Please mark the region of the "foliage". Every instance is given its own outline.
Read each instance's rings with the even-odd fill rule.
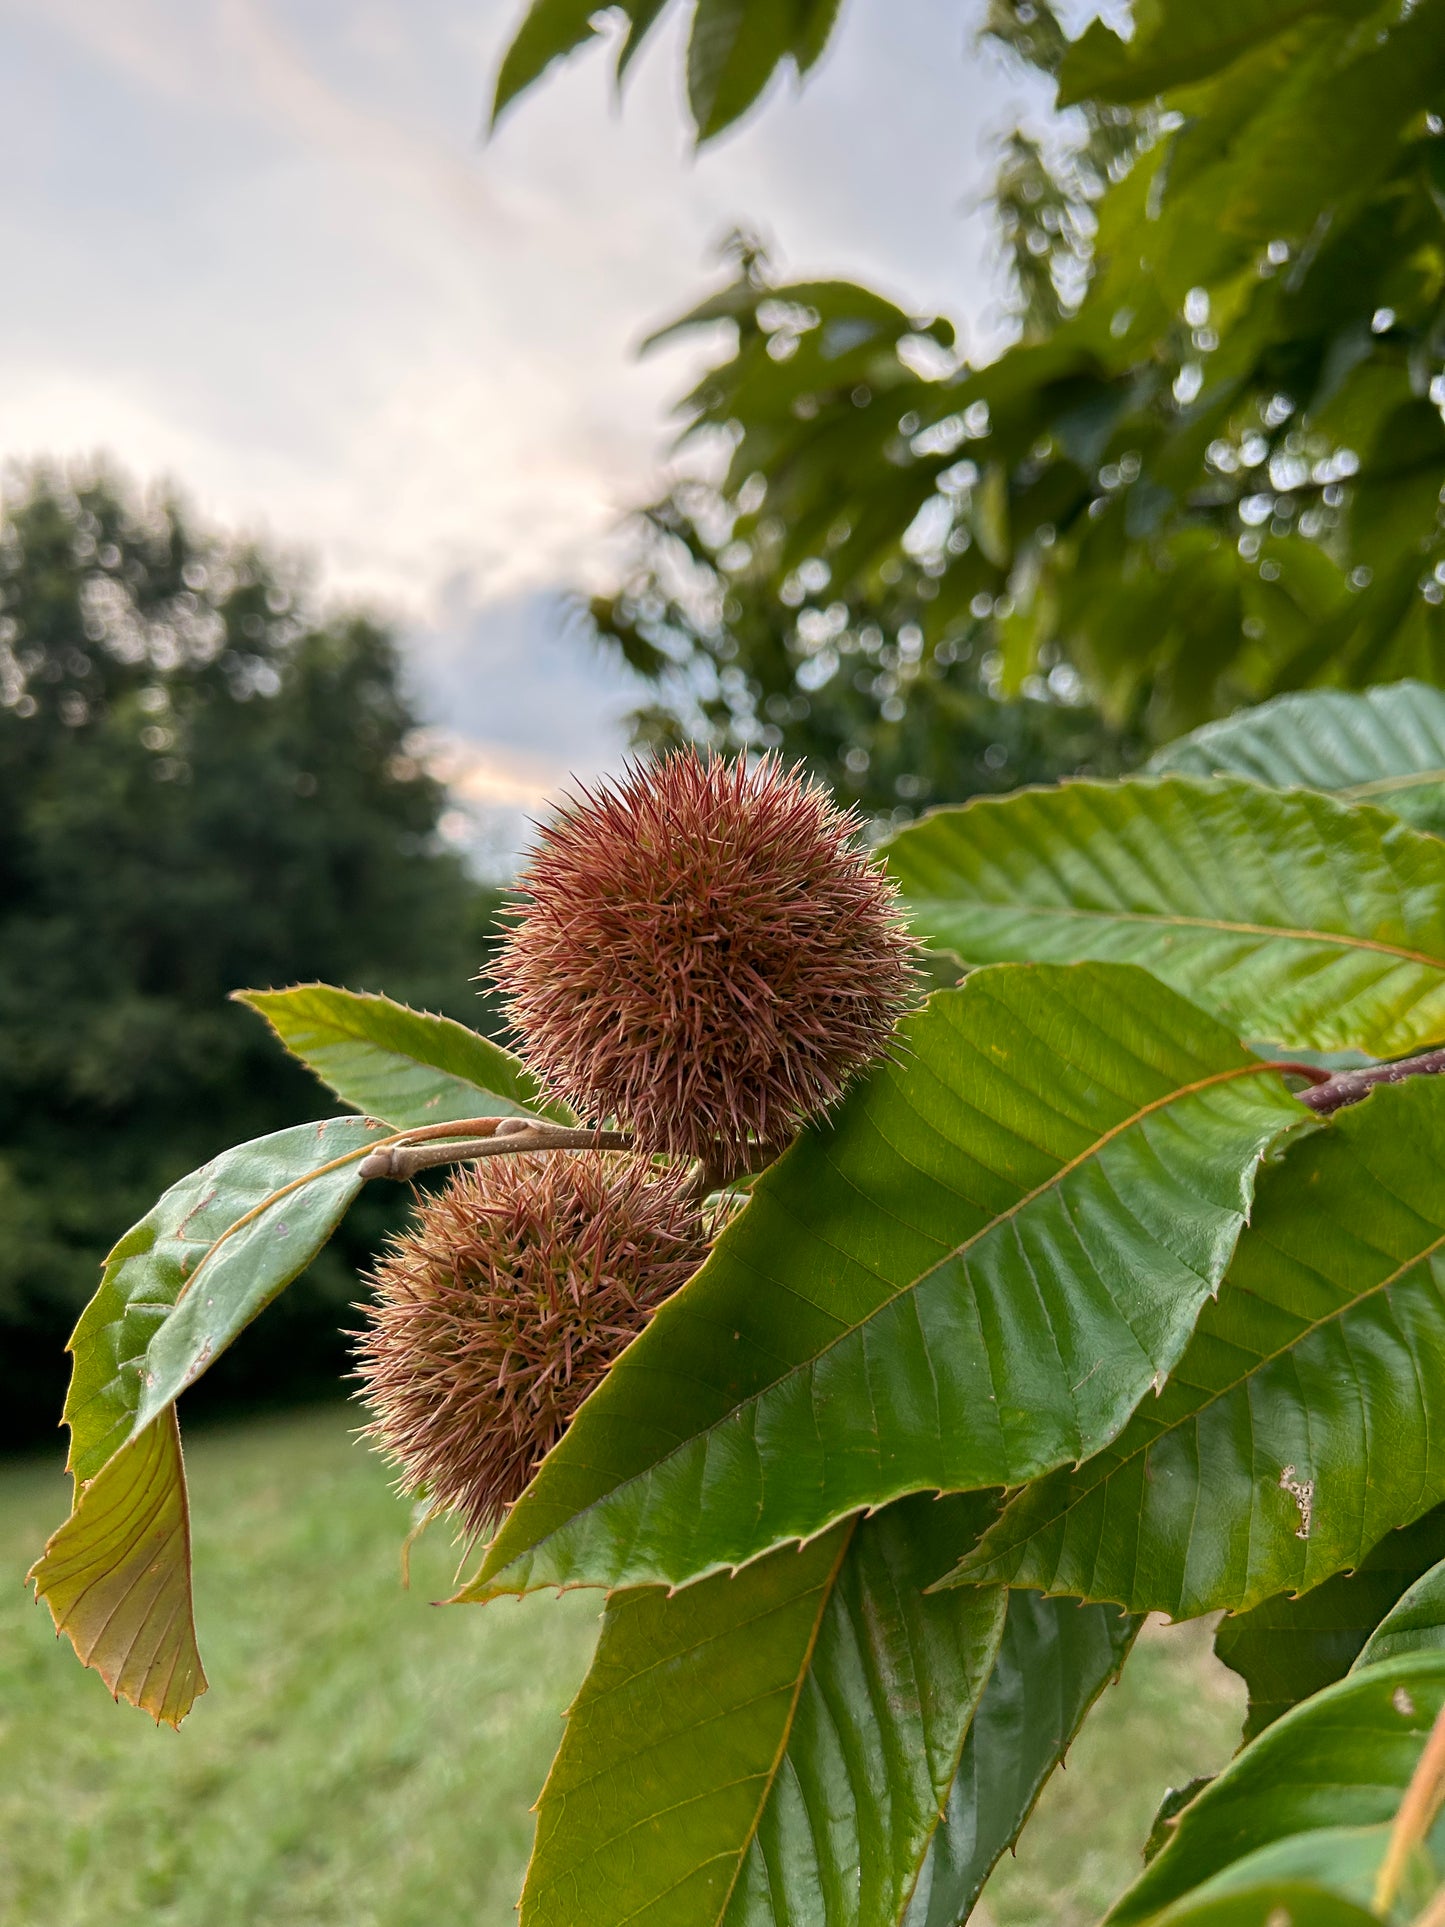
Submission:
[[[453,1575],[456,1552],[435,1528],[413,1546],[410,1591],[397,1586],[397,1542],[409,1515],[355,1438],[354,1414],[336,1405],[187,1427],[186,1464],[194,1515],[197,1597],[212,1688],[178,1737],[116,1706],[95,1677],[57,1661],[53,1628],[14,1579],[53,1519],[59,1487],[52,1453],[0,1461],[0,1813],[0,1927],[92,1927],[98,1921],[157,1923],[157,1927],[436,1927],[512,1920],[534,1827],[532,1807],[594,1648],[601,1595],[587,1590],[463,1614],[434,1608]],[[1160,1788],[1228,1759],[1238,1718],[1237,1682],[1211,1659],[1202,1628],[1150,1629],[1089,1720],[1064,1774],[1054,1774],[1017,1860],[1006,1854],[983,1903],[998,1927],[1081,1927],[1128,1879]],[[1041,1740],[1060,1706],[1044,1668],[1032,1668]],[[1021,1592],[1011,1601],[1074,1628],[1092,1616]]]
[[[535,1474],[457,1600],[580,1584],[609,1591],[602,1640],[542,1799],[522,1920],[946,1927],[963,1919],[1148,1612],[1227,1613],[1218,1648],[1250,1683],[1252,1739],[1224,1772],[1165,1803],[1146,1868],[1108,1917],[1118,1923],[1411,1923],[1445,1891],[1445,1574],[1439,1388],[1445,1363],[1445,1051],[1370,1071],[1388,1052],[1443,1044],[1440,841],[1381,806],[1445,781],[1429,726],[1409,730],[1409,688],[1295,698],[1235,724],[1224,749],[1265,758],[1299,738],[1334,793],[1216,775],[1161,775],[979,801],[903,831],[887,853],[921,924],[975,969],[903,1022],[895,1049],[754,1181],[700,1268],[619,1357]],[[33,1574],[60,1627],[121,1695],[174,1722],[202,1682],[192,1637],[175,1397],[325,1240],[347,1193],[406,1150],[475,1158],[536,1137],[524,1126],[478,1141],[476,1118],[402,1128],[421,1092],[495,1072],[515,1127],[520,1065],[392,1004],[310,988],[268,1004],[278,1032],[347,1096],[393,1092],[395,1117],[337,1119],[243,1146],[179,1186],[119,1245],[78,1336],[71,1407],[76,1506]],[[1368,1068],[1338,1074],[1278,1053],[1347,1046]],[[1172,758],[1192,770],[1215,755],[1209,729]]]
[[[942,811],[900,833],[890,857],[924,935],[973,964],[1045,958],[1065,962],[1087,957],[1141,964],[1248,1036],[1299,1048],[1396,1054],[1437,1038],[1445,1021],[1445,842],[1413,832],[1381,808],[1343,803],[1303,789],[1281,797],[1238,779],[1161,776],[1114,784],[1076,783]]]
[[[749,110],[780,66],[791,66],[800,77],[806,75],[824,51],[839,10],[840,0],[712,0],[694,0],[688,35],[686,63],[687,100],[699,144],[716,135]],[[505,54],[496,80],[492,121],[555,61],[597,36],[599,12],[620,17],[626,24],[618,48],[615,73],[619,86],[645,39],[668,10],[670,0],[624,0],[600,10],[585,0],[533,0]]]
[[[1217,1637],[1217,1653],[1248,1683],[1250,1699],[1244,1735],[1249,1738],[1302,1700],[1345,1675],[1368,1641],[1377,1646],[1402,1597],[1445,1556],[1445,1518],[1437,1508],[1412,1525],[1383,1538],[1353,1571],[1345,1572],[1299,1595],[1280,1594],[1222,1622]]]
[[[1119,772],[1141,753],[1136,730],[1109,725],[1062,666],[1003,698],[986,627],[968,611],[945,635],[932,623],[937,584],[934,561],[901,551],[866,576],[836,575],[804,528],[771,512],[761,448],[735,477],[738,502],[703,479],[683,479],[642,515],[638,566],[619,591],[590,605],[600,635],[655,692],[630,718],[635,740],[656,750],[696,737],[727,749],[772,748],[803,760],[884,827],[932,804],[1053,779],[1063,771]],[[804,317],[805,309],[774,307],[760,257],[746,248],[740,257],[741,297],[732,290],[696,311],[701,323],[729,317],[739,325],[739,361],[751,354],[757,365],[738,389],[795,391],[798,359],[815,381],[871,394],[882,356],[918,341],[920,324],[880,297],[832,282],[795,287],[790,295],[827,319],[813,335],[761,333],[749,308],[756,301],[765,317]],[[846,512],[841,498],[819,501],[812,519]],[[952,343],[950,327],[928,323],[936,347]]]
[[[1347,695],[1284,696],[1207,727],[1153,755],[1147,767],[1151,771],[1203,775],[1235,774],[1275,786],[1302,786],[1339,794],[1352,801],[1375,801],[1414,826],[1439,833],[1445,830],[1445,794],[1437,773],[1445,761],[1445,693],[1413,681],[1364,692],[1363,700]]]
[[[988,797],[902,830],[886,853],[920,932],[966,973],[904,1020],[887,1055],[723,1211],[711,1255],[617,1358],[513,1507],[456,1603],[556,1586],[606,1589],[605,1631],[542,1799],[523,1923],[944,1927],[963,1918],[1148,1611],[1229,1614],[1219,1644],[1250,1682],[1252,1737],[1222,1773],[1165,1801],[1145,1867],[1108,1916],[1131,1927],[1423,1926],[1445,1915],[1445,1568],[1434,1538],[1445,1496],[1439,1387],[1445,1362],[1445,875],[1438,706],[1411,683],[1346,694],[1383,674],[1441,680],[1444,0],[1237,0],[1213,9],[1155,0],[1126,44],[1097,23],[1067,46],[1047,9],[997,6],[991,24],[1082,112],[1072,154],[1014,143],[1004,188],[1019,277],[1020,340],[988,368],[959,362],[952,329],[837,283],[774,287],[755,247],[739,246],[737,279],[679,325],[734,324],[736,351],[685,404],[686,436],[727,446],[722,480],[660,505],[644,573],[600,618],[661,694],[642,731],[841,755],[878,815],[938,792],[969,707],[1022,692],[1021,740],[1031,756],[1066,717],[1107,770],[1250,697],[1282,699],[1168,748],[1149,775]],[[327,1238],[350,1191],[376,1175],[583,1135],[516,1119],[527,1069],[496,1058],[500,1120],[411,1121],[488,1084],[489,1066],[448,1027],[320,987],[277,1030],[342,1093],[376,1092],[382,1110],[246,1144],[180,1184],[119,1245],[76,1341],[72,1511],[33,1571],[59,1627],[120,1694],[174,1723],[198,1688],[174,1399]],[[744,111],[780,62],[815,58],[833,13],[698,0],[688,55],[700,138]],[[498,108],[594,29],[571,1],[538,0],[503,66]],[[629,5],[624,62],[664,8]],[[1351,1053],[1345,1071],[1285,1053]]]
[[[275,1064],[252,1020],[222,1002],[231,987],[337,975],[467,1012],[476,1006],[464,980],[480,958],[486,906],[434,838],[442,791],[406,754],[412,726],[391,639],[363,618],[317,613],[305,585],[281,559],[206,529],[176,503],[141,501],[117,478],[33,472],[13,493],[0,528],[0,1207],[9,1232],[0,1255],[2,1429],[13,1440],[52,1423],[59,1351],[118,1223],[140,1215],[157,1191],[231,1141],[283,1126],[316,1100],[306,1078]],[[349,1296],[348,1265],[330,1260],[231,1381],[267,1391],[335,1372],[337,1316]],[[386,1220],[374,1207],[345,1246],[356,1259]]]
[[[1445,426],[1445,0],[1242,0],[1225,7],[1156,0],[1127,44],[1098,22],[1070,45],[1047,5],[995,0],[987,29],[1016,57],[1057,78],[1062,117],[1046,140],[1013,138],[1002,157],[995,199],[1012,274],[1018,340],[986,366],[960,359],[953,327],[844,282],[777,282],[755,244],[737,248],[735,278],[658,336],[728,324],[735,345],[680,404],[688,474],[641,517],[635,577],[594,611],[601,632],[657,689],[636,723],[645,742],[695,732],[737,744],[782,742],[881,815],[1081,767],[1110,775],[1137,752],[1237,706],[1299,687],[1445,675]]]

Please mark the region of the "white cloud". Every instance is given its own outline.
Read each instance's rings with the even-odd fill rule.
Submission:
[[[735,219],[762,221],[797,271],[862,275],[919,305],[961,313],[979,346],[998,292],[985,222],[958,209],[987,176],[987,129],[1023,91],[966,48],[970,25],[952,0],[902,7],[852,0],[837,47],[799,100],[775,98],[747,127],[691,159],[679,101],[676,27],[643,59],[619,115],[602,53],[581,56],[516,107],[492,142],[476,139],[491,73],[521,0],[359,0],[343,9],[262,0],[0,0],[0,164],[8,184],[0,224],[9,298],[0,310],[0,454],[92,452],[103,446],[133,470],[174,474],[207,512],[315,550],[331,584],[378,598],[413,625],[416,680],[432,715],[504,771],[504,751],[551,773],[617,758],[624,687],[556,625],[549,584],[596,585],[611,568],[618,515],[651,491],[667,432],[667,407],[708,347],[699,342],[638,363],[632,350],[648,326],[694,299],[710,248]]]

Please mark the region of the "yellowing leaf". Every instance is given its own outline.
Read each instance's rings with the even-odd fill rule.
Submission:
[[[97,1671],[116,1698],[126,1700],[175,1727],[207,1684],[196,1640],[191,1600],[188,1504],[176,1414],[171,1405],[82,1487],[74,1513],[56,1532],[28,1576],[83,1664]]]

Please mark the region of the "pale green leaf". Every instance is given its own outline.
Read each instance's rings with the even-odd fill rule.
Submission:
[[[347,1105],[403,1129],[487,1115],[541,1115],[569,1124],[575,1120],[565,1106],[548,1100],[518,1057],[452,1019],[412,1010],[381,995],[353,992],[322,984],[305,984],[281,990],[236,992],[235,999],[261,1014],[281,1042]]]
[[[71,1430],[69,1463],[76,1485],[73,1517],[55,1534],[35,1572],[38,1587],[84,1659],[100,1668],[113,1690],[174,1723],[205,1684],[191,1631],[187,1508],[172,1401],[309,1262],[329,1237],[361,1185],[359,1163],[387,1131],[370,1119],[345,1118],[301,1126],[234,1148],[178,1182],[116,1246],[69,1343],[74,1365],[64,1416]],[[91,1617],[95,1601],[111,1600],[117,1623],[110,1631]],[[84,1595],[72,1592],[78,1574],[84,1578]],[[175,1664],[160,1678],[168,1654]]]
[[[959,1573],[966,1581],[1004,1581],[1186,1617],[1218,1608],[1242,1610],[1286,1589],[1301,1593],[1363,1560],[1384,1536],[1445,1499],[1445,1080],[1418,1078],[1379,1089],[1262,1175],[1252,1220],[1217,1301],[1206,1306],[1193,1339],[1158,1399],[1146,1400],[1124,1431],[1091,1462],[1052,1475],[1015,1498]]]
[[[1160,1927],[1287,1927],[1380,1927],[1379,1917],[1364,1905],[1327,1890],[1308,1878],[1292,1879],[1260,1879],[1239,1887],[1231,1885],[1212,1892],[1203,1890],[1156,1917]]]
[[[360,1187],[359,1164],[369,1148],[388,1133],[370,1119],[344,1118],[294,1127],[234,1148],[182,1179],[120,1240],[106,1261],[99,1289],[84,1311],[70,1342],[74,1368],[64,1414],[72,1433],[70,1467],[79,1481],[89,1479],[109,1457],[171,1402],[302,1269],[329,1238]]]
[[[1304,787],[1337,793],[1343,800],[1371,802],[1421,829],[1445,834],[1445,693],[1422,683],[1406,681],[1356,693],[1328,690],[1286,695],[1200,729],[1156,753],[1147,767],[1150,772],[1204,776],[1235,775],[1276,787]]]
[[[960,990],[937,992],[901,1030],[898,1052],[763,1177],[701,1271],[617,1362],[507,1520],[467,1597],[557,1583],[679,1583],[818,1532],[852,1511],[916,1491],[1010,1485],[1099,1451],[1150,1387],[1165,1378],[1227,1263],[1250,1202],[1257,1158],[1306,1115],[1279,1078],[1209,1019],[1142,972],[1111,966],[979,971]]]
[[[1354,1664],[1355,1670],[1413,1653],[1445,1649],[1445,1559],[1425,1572],[1414,1582],[1375,1628]]]
[[[1250,1038],[1321,1050],[1362,1049],[1380,1057],[1445,1038],[1445,842],[1404,826],[1383,811],[1307,791],[1273,792],[1239,780],[1170,776],[1108,784],[1083,781],[939,811],[899,834],[888,848],[888,863],[909,900],[919,934],[968,961],[1107,959],[1141,964]]]

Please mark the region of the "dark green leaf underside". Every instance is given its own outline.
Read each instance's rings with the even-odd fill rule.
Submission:
[[[902,1927],[950,1927],[967,1918],[995,1863],[1015,1843],[1045,1783],[1066,1752],[1098,1694],[1118,1674],[1140,1623],[1109,1607],[1046,1598],[1024,1591],[1011,1591],[998,1655],[966,1740],[945,1813],[922,1870]]]

